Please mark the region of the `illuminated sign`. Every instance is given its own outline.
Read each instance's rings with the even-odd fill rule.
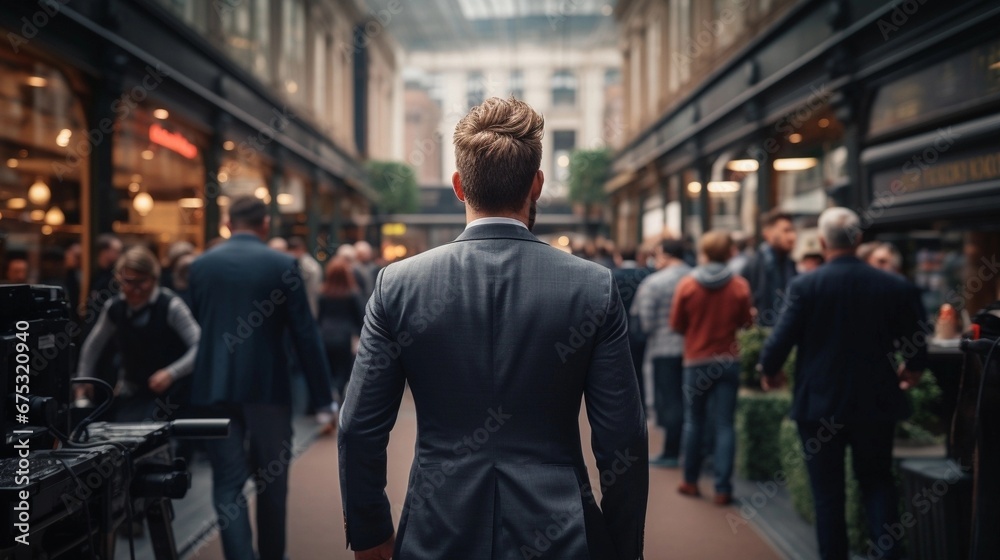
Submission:
[[[149,139],[152,143],[157,144],[173,151],[189,159],[195,159],[198,155],[198,148],[180,133],[175,133],[168,130],[157,124],[152,124],[149,129]]]
[[[382,225],[382,234],[386,236],[400,236],[405,235],[406,231],[406,225],[402,223],[387,223]]]

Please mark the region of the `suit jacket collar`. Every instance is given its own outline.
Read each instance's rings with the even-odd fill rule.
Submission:
[[[229,241],[238,241],[264,243],[258,236],[252,233],[246,232],[234,233],[230,238]]]
[[[506,239],[528,241],[543,243],[529,231],[526,228],[511,224],[484,224],[469,228],[456,238],[455,242],[489,239]]]
[[[829,265],[847,265],[866,264],[857,257],[853,255],[843,255],[833,259],[826,264]]]

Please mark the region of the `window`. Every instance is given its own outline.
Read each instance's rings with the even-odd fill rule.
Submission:
[[[573,151],[576,147],[576,131],[557,130],[553,132],[553,145],[552,150],[554,162],[553,175],[555,182],[554,188],[552,194],[556,197],[566,196],[568,189],[570,158]]]
[[[604,83],[605,87],[609,87],[613,86],[620,85],[621,81],[621,70],[617,68],[609,68],[605,70]]]
[[[670,0],[670,46],[668,87],[671,92],[677,91],[684,84],[690,80],[692,58],[698,53],[698,45],[692,41],[691,32],[691,0]]]
[[[312,75],[313,92],[312,99],[314,112],[321,121],[328,124],[329,118],[327,103],[330,79],[328,72],[330,65],[328,61],[328,46],[329,40],[328,36],[319,32],[314,38],[313,67]]]
[[[270,16],[269,11],[270,5],[268,0],[217,0],[224,41],[224,50],[239,64],[252,72],[265,83],[269,83],[272,75],[269,56],[271,43],[269,26]]]
[[[207,31],[208,19],[209,0],[158,0],[168,9],[190,26],[204,33]],[[213,7],[217,7],[219,11],[229,9],[241,0],[216,0],[211,3]]]
[[[518,99],[523,99],[524,95],[524,81],[523,72],[520,70],[513,70],[510,74],[510,95]]]
[[[287,0],[281,3],[282,9],[282,23],[281,62],[279,66],[279,85],[292,101],[303,102],[305,93],[306,55],[306,12],[304,0]]]
[[[718,27],[719,31],[716,35],[716,46],[718,50],[725,49],[734,43],[743,30],[746,7],[745,3],[741,0],[714,0],[714,17],[719,23]]]
[[[571,70],[557,70],[552,77],[552,102],[553,106],[573,106],[576,104],[577,82],[576,76]]]
[[[485,79],[483,73],[478,71],[467,73],[467,84],[466,88],[467,104],[467,108],[471,108],[481,104],[485,99]]]

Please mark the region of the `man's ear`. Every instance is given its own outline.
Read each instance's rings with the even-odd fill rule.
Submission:
[[[465,196],[459,173],[456,170],[453,174],[452,179],[453,190],[456,196],[460,201],[465,202]]]
[[[544,180],[544,175],[541,169],[537,170],[532,182],[531,189],[531,201],[537,201],[540,197]]]
[[[819,238],[820,245],[822,250],[825,251],[828,249],[826,240],[821,236]]]

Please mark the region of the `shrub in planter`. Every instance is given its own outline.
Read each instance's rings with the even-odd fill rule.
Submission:
[[[912,408],[912,416],[897,425],[896,438],[902,440],[911,445],[928,445],[939,443],[943,438],[940,420],[937,415],[933,412],[939,404],[942,397],[942,392],[935,377],[930,370],[925,370],[919,382],[906,393]]]
[[[737,472],[743,478],[750,480],[771,480],[782,467],[779,454],[780,446],[778,434],[783,420],[790,410],[792,396],[786,391],[765,392],[742,390],[738,398],[735,422],[737,440],[736,455]]]
[[[737,337],[740,349],[741,377],[741,385],[753,389],[760,389],[760,374],[755,370],[764,344],[772,329],[760,327],[755,325],[740,332]],[[783,369],[788,379],[788,387],[792,386],[794,379],[794,372],[796,351],[794,348],[785,363]]]

